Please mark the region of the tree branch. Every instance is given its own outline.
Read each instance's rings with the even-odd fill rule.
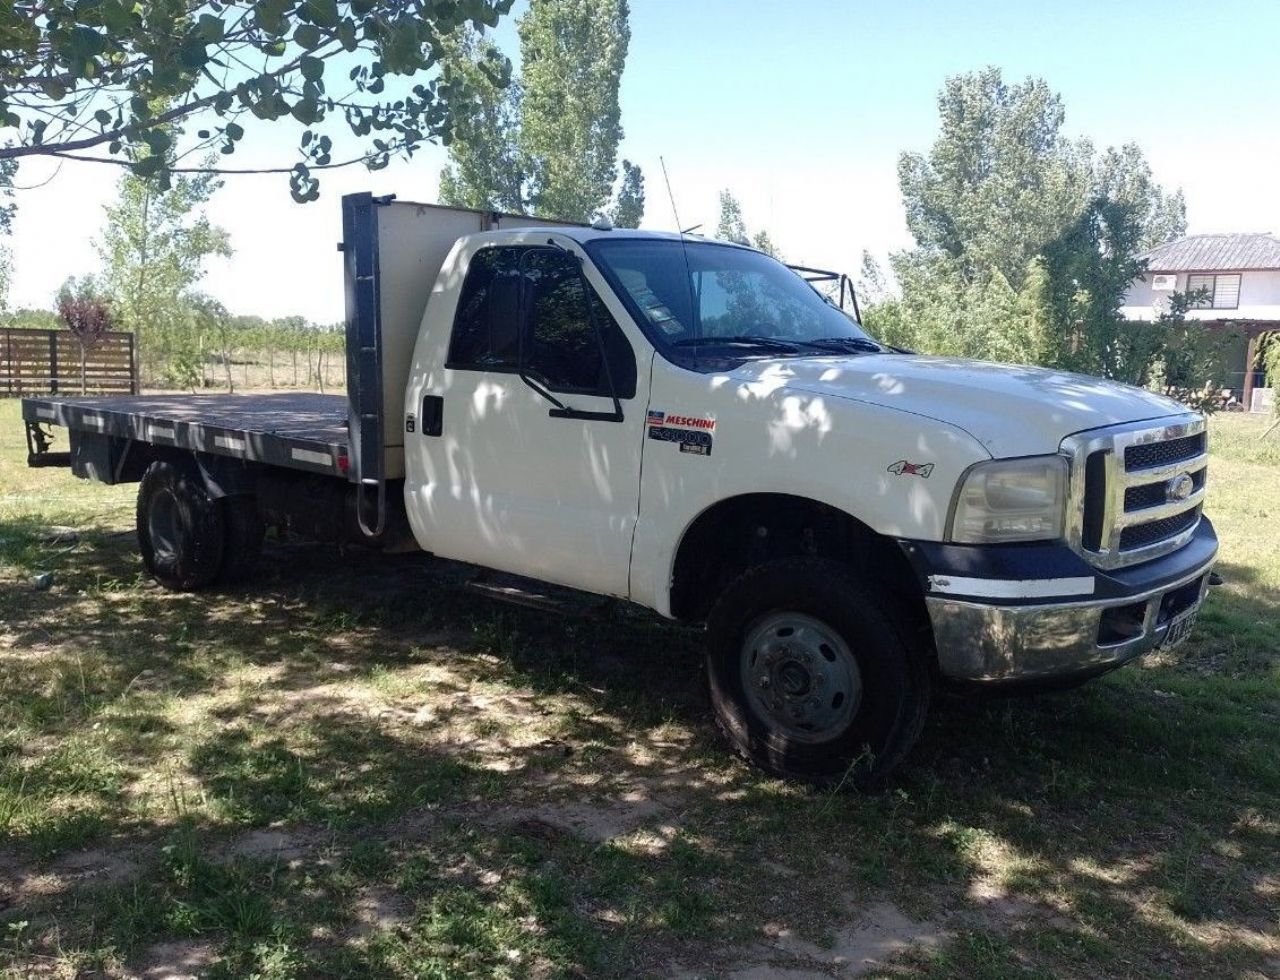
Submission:
[[[294,172],[294,167],[236,168],[206,167],[167,167],[166,172],[173,173],[235,175],[286,174]],[[360,156],[343,161],[325,164],[306,164],[308,171],[325,170],[342,168],[384,156],[388,156],[407,148],[411,145],[403,141],[398,144],[388,146],[386,150],[375,150]],[[116,158],[85,155],[61,151],[55,151],[45,154],[57,158],[96,163],[105,163],[125,167],[131,166],[132,161]],[[435,143],[432,138],[424,141]]]

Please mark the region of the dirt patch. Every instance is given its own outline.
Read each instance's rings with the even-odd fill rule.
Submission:
[[[139,959],[139,965],[128,976],[137,980],[193,980],[208,970],[218,959],[215,947],[207,942],[191,939],[161,943],[149,948]]]
[[[378,932],[397,928],[409,922],[413,916],[413,905],[409,900],[388,888],[375,886],[363,890],[357,897],[353,905],[354,926],[350,931],[351,938],[363,938]]]
[[[757,964],[741,970],[734,971],[728,975],[733,980],[829,980],[830,974],[826,972],[812,969],[779,967],[762,964]]]
[[[46,868],[32,868],[11,860],[0,861],[0,908],[18,905],[37,897],[55,895],[71,888],[83,885],[119,881],[134,875],[138,869],[137,864],[128,857],[101,849],[91,849],[64,855]]]
[[[137,869],[136,863],[127,857],[100,849],[92,849],[68,854],[54,862],[51,870],[62,877],[78,881],[92,878],[107,881],[115,881],[136,873]]]
[[[978,879],[967,890],[967,898],[985,925],[1001,928],[1020,923],[1039,923],[1058,928],[1072,928],[1073,922],[1053,907],[1010,894],[999,882],[988,879]]]
[[[890,959],[908,950],[935,949],[940,947],[954,935],[938,923],[912,919],[891,904],[878,903],[862,909],[855,922],[843,925],[834,932],[832,945],[824,947],[799,937],[786,925],[771,923],[765,925],[762,930],[772,946],[779,951],[827,967],[837,967],[846,975],[857,975],[882,966]],[[733,976],[764,976],[769,974],[750,972],[766,968],[766,964],[753,964]]]
[[[670,815],[668,808],[659,802],[633,795],[620,798],[603,798],[593,801],[553,803],[531,807],[505,808],[492,815],[486,822],[493,824],[513,824],[525,827],[541,825],[574,835],[594,843],[603,843],[632,833],[657,817]]]
[[[287,831],[276,828],[268,828],[249,832],[233,839],[219,855],[223,861],[232,861],[237,859],[252,860],[270,860],[291,861],[303,858],[315,850],[318,844],[316,834],[306,831]]]

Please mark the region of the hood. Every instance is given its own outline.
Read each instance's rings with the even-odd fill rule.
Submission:
[[[1055,453],[1064,437],[1087,429],[1188,413],[1188,409],[1172,399],[1126,385],[1077,374],[1034,367],[915,355],[873,354],[868,355],[752,360],[730,371],[732,377],[745,382],[867,403],[928,417],[965,430],[996,458]]]

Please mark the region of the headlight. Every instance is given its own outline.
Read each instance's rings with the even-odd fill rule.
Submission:
[[[1049,456],[1009,460],[995,460],[974,465],[966,472],[953,503],[948,538],[955,543],[984,544],[1058,539],[1063,536],[1068,466],[1065,457]]]

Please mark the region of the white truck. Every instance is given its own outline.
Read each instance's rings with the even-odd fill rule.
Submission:
[[[734,748],[763,768],[788,778],[867,785],[882,780],[917,740],[936,684],[1043,688],[1077,683],[1186,637],[1207,590],[1218,544],[1203,510],[1207,457],[1205,420],[1172,400],[1135,388],[1055,371],[915,355],[883,346],[797,272],[752,248],[678,235],[558,224],[520,217],[408,203],[362,194],[343,198],[348,393],[24,399],[31,465],[69,465],[76,475],[108,482],[140,481],[136,528],[144,566],[165,587],[190,590],[250,574],[267,527],[386,548],[411,548],[537,581],[622,599],[707,630],[706,673],[714,714]],[[69,429],[68,450],[51,450],[52,423]]]

